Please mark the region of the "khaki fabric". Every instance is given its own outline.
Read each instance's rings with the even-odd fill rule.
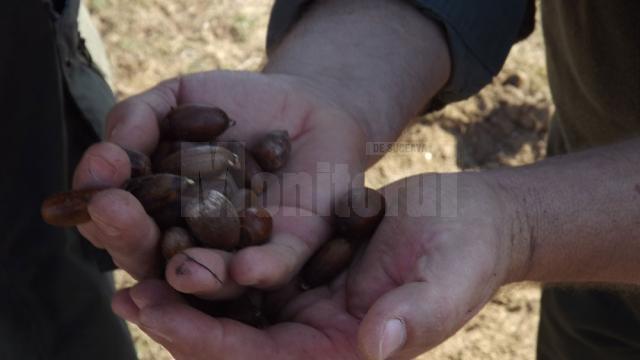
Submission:
[[[612,143],[640,135],[640,1],[626,0],[574,0],[570,1],[542,0],[542,12],[546,43],[549,80],[557,110],[552,123],[548,150],[549,156]],[[546,286],[543,292],[538,343],[538,359],[551,360],[592,359],[640,359],[640,291],[620,291],[597,289],[574,289]]]

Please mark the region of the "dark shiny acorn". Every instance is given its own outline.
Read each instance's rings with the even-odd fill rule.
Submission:
[[[276,171],[284,167],[286,164],[291,151],[291,143],[288,132],[284,130],[277,130],[266,134],[252,149],[252,153],[255,159],[262,169],[271,172]]]
[[[189,248],[196,246],[195,242],[191,236],[188,231],[180,227],[172,227],[165,231],[161,240],[161,250],[163,257],[167,260],[171,259],[174,256]]]
[[[135,150],[124,149],[128,155],[131,166],[131,178],[149,175],[152,173],[151,161],[148,156],[140,152],[134,151]]]
[[[150,215],[161,230],[168,229],[172,227],[188,227],[183,216],[183,207],[188,197],[181,195],[179,199],[164,206],[148,213]]]
[[[232,300],[220,301],[213,301],[201,299],[191,295],[183,295],[189,305],[208,315],[218,318],[225,318],[230,319],[258,328],[265,328],[270,324],[263,312],[263,293],[256,290],[248,289],[247,293],[242,295],[238,298]]]
[[[180,201],[183,193],[187,192],[196,184],[193,180],[188,178],[171,174],[155,174],[131,179],[124,186],[125,190],[131,192],[141,203],[147,213],[151,215],[153,213]]]
[[[194,142],[172,141],[160,141],[154,152],[151,155],[151,159],[153,168],[157,173],[162,161],[168,156],[181,150],[182,150],[202,145],[206,145],[208,143]]]
[[[219,142],[216,144],[229,150],[238,157],[238,167],[229,170],[239,186],[250,188],[257,194],[261,194],[264,190],[264,183],[260,175],[263,171],[263,170],[252,155],[241,142],[235,141],[230,141],[226,142]]]
[[[200,146],[186,148],[176,152],[164,158],[160,163],[157,169],[159,171],[188,177],[196,179],[200,176],[217,176],[238,167],[238,157],[227,149],[219,146],[205,145],[198,145]]]
[[[87,190],[76,190],[54,194],[46,198],[43,202],[41,208],[41,215],[44,221],[51,225],[62,227],[72,227],[90,221],[91,219],[87,211],[87,206],[92,196],[100,190],[97,189],[91,189]]]
[[[303,288],[313,288],[318,286],[327,284],[348,267],[355,253],[355,245],[351,242],[343,238],[335,238],[323,244],[320,248],[307,262],[302,271]]]
[[[199,241],[208,247],[224,250],[232,250],[238,246],[240,238],[240,220],[233,204],[221,193],[215,190],[209,190],[197,198],[191,199],[185,204],[183,214],[190,230]]]
[[[258,206],[260,202],[258,197],[255,192],[250,189],[244,188],[240,189],[229,198],[238,212],[250,207],[254,207]]]
[[[197,181],[202,181],[202,189],[219,191],[229,199],[232,199],[233,197],[239,189],[237,184],[233,177],[228,173],[224,173],[217,176],[202,177]]]
[[[180,106],[172,110],[167,117],[160,122],[161,139],[166,140],[172,140],[196,142],[205,142],[212,141],[230,127],[235,124],[222,109],[214,107],[192,104]]]
[[[239,247],[243,248],[243,247],[263,245],[268,241],[271,235],[273,226],[273,221],[270,213],[265,208],[249,207],[239,212],[238,215],[240,219],[241,227],[240,243]]]
[[[336,202],[334,217],[334,224],[336,233],[349,239],[354,241],[367,240],[372,236],[385,214],[386,204],[385,200],[382,194],[372,189],[363,187],[352,189]]]
[[[236,299],[224,303],[222,316],[257,328],[264,328],[268,326],[269,322],[264,314],[262,309],[263,295],[261,292],[249,290],[249,292]]]

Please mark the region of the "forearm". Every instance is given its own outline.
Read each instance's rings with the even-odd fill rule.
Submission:
[[[515,269],[512,280],[530,280],[550,282],[607,282],[640,284],[640,138],[623,143],[547,160],[536,165],[517,169],[496,171],[488,175],[499,184],[499,191],[505,190],[516,205],[513,209],[513,249]]]
[[[450,71],[450,60],[446,42],[441,30],[433,21],[405,2],[397,0],[318,0],[271,55],[264,72],[292,75],[305,79],[315,89],[348,112],[362,124],[370,140],[387,141],[394,139],[406,124],[408,120],[422,110],[448,79]]]

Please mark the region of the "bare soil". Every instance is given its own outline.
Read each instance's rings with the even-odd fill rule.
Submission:
[[[438,112],[416,120],[400,138],[399,142],[419,144],[421,150],[404,153],[389,153],[367,172],[367,185],[378,187],[403,177],[424,172],[449,172],[524,165],[544,158],[548,122],[553,111],[547,84],[542,37],[539,29],[528,40],[515,46],[502,72],[479,94],[465,101],[451,105]],[[264,61],[264,42],[271,0],[245,0],[241,2],[230,0],[88,0],[87,5],[106,45],[114,76],[114,88],[120,98],[135,94],[164,79],[191,72],[215,69],[257,70]],[[455,336],[419,359],[534,359],[540,292],[538,284],[519,284],[504,289],[469,323]],[[141,359],[172,359],[168,353],[132,326],[133,335]],[[119,271],[117,277],[118,286],[132,285],[132,280]]]

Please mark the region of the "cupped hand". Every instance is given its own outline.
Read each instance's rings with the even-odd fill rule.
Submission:
[[[207,249],[197,249],[192,256],[210,260],[207,267],[221,269],[218,278],[229,279],[242,286],[269,288],[284,284],[297,273],[306,260],[330,234],[329,224],[322,217],[330,213],[333,194],[344,192],[349,185],[350,178],[324,188],[315,175],[328,172],[327,164],[344,164],[354,173],[362,172],[364,165],[364,135],[356,120],[329,100],[330,96],[300,79],[291,76],[242,72],[213,71],[186,76],[164,82],[151,89],[118,104],[109,115],[107,123],[107,141],[93,146],[86,151],[75,172],[74,188],[102,187],[111,189],[102,191],[93,197],[88,207],[91,221],[78,227],[80,232],[95,245],[108,251],[117,265],[139,279],[161,276],[161,261],[158,250],[159,229],[131,194],[116,188],[122,185],[130,175],[128,158],[121,147],[151,154],[159,142],[159,121],[178,105],[193,103],[221,107],[237,123],[219,139],[243,141],[250,145],[270,130],[283,129],[288,131],[292,140],[292,154],[287,165],[277,176],[279,183],[269,190],[268,204],[274,219],[274,230],[270,242],[262,246],[245,248],[232,256],[211,254]],[[199,281],[197,291],[214,299],[220,285],[212,282],[211,288]],[[188,283],[194,279],[172,278],[175,288],[189,288]]]
[[[325,286],[296,295],[281,308],[281,322],[264,329],[258,329],[230,319],[211,317],[186,304],[180,295],[161,280],[146,280],[130,289],[122,290],[116,294],[113,303],[113,310],[119,315],[136,324],[151,337],[166,348],[177,360],[254,359],[274,360],[299,359],[317,360],[332,359],[359,359],[356,339],[358,320],[346,312],[345,289],[344,276],[329,287]]]
[[[409,359],[434,347],[452,335],[477,313],[499,287],[515,275],[512,260],[511,237],[514,212],[507,198],[480,173],[472,174],[420,175],[394,183],[383,189],[387,203],[387,215],[378,228],[360,261],[352,269],[348,280],[347,299],[349,312],[362,320],[358,336],[359,347],[368,358],[377,359],[395,358]]]

